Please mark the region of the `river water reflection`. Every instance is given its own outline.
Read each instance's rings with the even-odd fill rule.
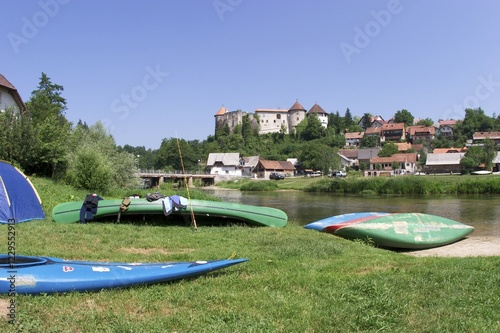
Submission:
[[[355,212],[375,211],[382,212],[416,212],[437,215],[467,224],[475,227],[475,232],[470,236],[489,236],[500,237],[500,196],[427,196],[423,197],[391,196],[365,196],[337,195],[321,193],[308,193],[300,191],[254,192],[242,192],[235,190],[211,189],[207,191],[216,197],[226,201],[244,204],[274,207],[286,212],[290,220],[303,225],[330,216]]]

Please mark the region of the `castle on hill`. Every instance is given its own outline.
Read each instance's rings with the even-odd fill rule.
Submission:
[[[229,111],[223,106],[215,113],[215,126],[216,132],[226,126],[230,129],[230,133],[233,133],[236,126],[241,125],[245,116],[248,116],[252,128],[259,130],[259,134],[275,133],[280,131],[286,134],[296,133],[296,126],[307,117],[312,115],[316,115],[320,121],[322,125],[326,128],[328,124],[328,113],[323,110],[316,102],[308,112],[297,100],[289,110],[281,109],[257,109],[252,113],[244,112],[240,110],[234,111]]]

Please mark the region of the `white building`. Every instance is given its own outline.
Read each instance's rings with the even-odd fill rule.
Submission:
[[[17,111],[25,111],[26,109],[23,101],[16,88],[0,73],[0,112],[3,112],[9,108],[12,108]]]
[[[207,165],[210,169],[210,174],[222,176],[242,176],[242,171],[240,166],[243,162],[240,158],[240,153],[210,153],[208,157]]]

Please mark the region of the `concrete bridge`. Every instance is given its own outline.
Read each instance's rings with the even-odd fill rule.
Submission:
[[[176,183],[180,184],[181,183],[187,182],[188,186],[193,186],[193,179],[200,179],[203,186],[207,186],[214,185],[215,181],[215,175],[196,173],[189,173],[191,172],[182,173],[181,171],[169,172],[165,172],[157,170],[141,170],[137,175],[142,179],[144,179],[145,183],[152,187],[156,187],[167,181],[167,182]]]

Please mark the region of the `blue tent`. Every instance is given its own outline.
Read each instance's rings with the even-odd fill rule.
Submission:
[[[0,160],[0,224],[24,222],[37,219],[44,219],[45,217],[39,196],[32,184],[22,172],[7,162]]]

